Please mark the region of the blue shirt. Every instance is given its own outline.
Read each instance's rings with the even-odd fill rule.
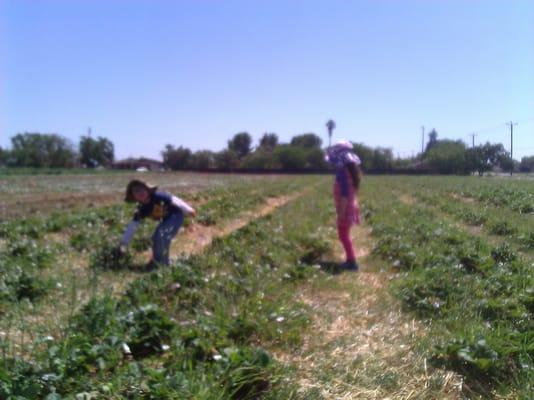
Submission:
[[[172,203],[172,195],[163,191],[156,191],[151,195],[149,203],[139,203],[135,214],[133,220],[137,222],[147,217],[149,217],[155,220],[162,220],[172,214],[181,213],[183,211]]]

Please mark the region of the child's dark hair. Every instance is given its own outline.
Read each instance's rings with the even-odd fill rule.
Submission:
[[[346,164],[346,166],[351,176],[352,180],[353,186],[355,189],[359,189],[362,173],[360,167],[355,163],[351,162]]]
[[[132,179],[128,184],[126,190],[125,201],[128,202],[135,202],[135,198],[133,194],[133,190],[137,187],[141,187],[145,189],[151,194],[155,192],[157,188],[156,186],[152,186],[149,184],[141,180],[136,179]]]

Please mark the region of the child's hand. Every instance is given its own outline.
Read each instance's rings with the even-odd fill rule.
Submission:
[[[191,209],[190,213],[189,215],[194,218],[194,216],[195,218],[197,214],[195,209]]]

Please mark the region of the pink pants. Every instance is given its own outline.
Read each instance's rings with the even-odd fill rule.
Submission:
[[[344,248],[346,255],[346,261],[350,262],[356,260],[355,253],[350,234],[351,224],[338,224],[337,228],[338,230],[338,236]]]

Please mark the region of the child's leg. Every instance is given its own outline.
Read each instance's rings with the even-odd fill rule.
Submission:
[[[183,222],[183,215],[179,213],[177,214],[172,214],[160,223],[156,229],[152,237],[153,245],[153,255],[154,261],[165,266],[169,264],[169,248],[172,240],[179,230]]]
[[[342,225],[338,225],[338,236],[344,248],[346,255],[346,261],[351,262],[356,260],[355,253],[350,235],[350,228],[351,228],[350,224],[344,224]]]

